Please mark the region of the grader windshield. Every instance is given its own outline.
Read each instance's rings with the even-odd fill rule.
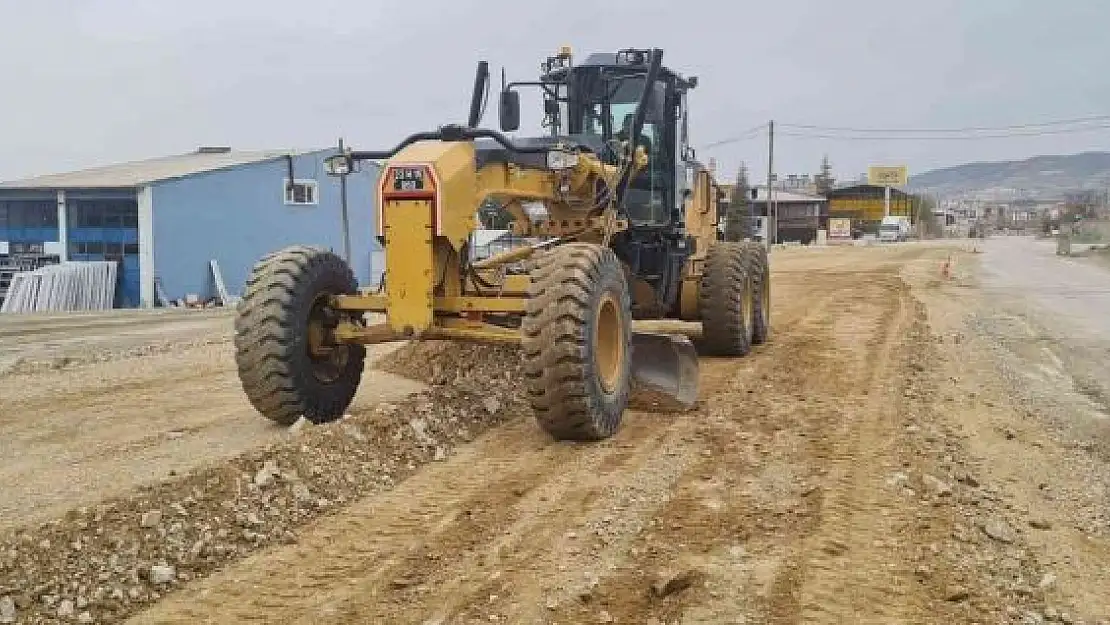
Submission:
[[[581,63],[572,63],[568,51],[547,59],[538,82],[526,81],[503,84],[503,94],[520,87],[539,87],[543,93],[545,126],[551,138],[567,138],[593,151],[606,163],[616,166],[630,137],[648,73],[648,51],[629,50],[612,53],[591,54]],[[677,174],[681,154],[679,124],[685,118],[684,93],[696,85],[696,79],[685,79],[662,67],[647,99],[638,144],[649,156],[649,166],[631,178],[624,195],[623,207],[632,225],[651,226],[670,226],[679,205],[681,179]],[[519,110],[508,116],[511,121],[507,124],[502,119],[502,131],[512,131],[518,128]]]
[[[584,66],[573,69],[570,77],[573,87],[565,109],[568,113],[567,130],[571,137],[580,138],[587,144],[604,144],[603,160],[615,162],[620,144],[628,140],[640,95],[644,89],[644,75],[621,75],[605,70],[611,68]],[[675,198],[675,115],[666,112],[674,106],[674,100],[668,97],[667,82],[657,79],[638,144],[648,153],[648,167],[630,180],[625,205],[629,219],[640,224],[666,224]]]
[[[602,156],[613,162],[621,144],[628,141],[639,98],[643,90],[644,76],[608,76],[603,72],[586,68],[576,68],[577,87],[569,105],[571,116],[569,127],[571,136],[589,137],[609,147]],[[643,147],[649,157],[649,166],[631,179],[625,206],[629,217],[634,223],[649,224],[661,224],[667,221],[674,198],[674,115],[667,115],[667,84],[661,80],[656,83],[642,129],[638,145]]]

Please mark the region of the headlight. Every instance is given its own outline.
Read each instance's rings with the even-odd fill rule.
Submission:
[[[547,153],[547,168],[554,170],[559,170],[570,169],[576,167],[578,163],[578,154],[561,150],[552,150]]]
[[[331,176],[344,176],[349,174],[351,170],[351,160],[344,154],[327,157],[324,162],[326,173]]]

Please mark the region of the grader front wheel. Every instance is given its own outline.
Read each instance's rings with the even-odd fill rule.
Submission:
[[[365,347],[353,344],[329,344],[328,329],[336,324],[336,313],[328,307],[329,296],[355,293],[358,285],[346,261],[329,251],[310,247],[295,246],[265,257],[254,266],[238,308],[235,323],[235,357],[241,384],[250,402],[264,417],[283,425],[290,425],[301,416],[317,424],[331,421],[341,417],[354,397],[364,368]]]
[[[559,246],[541,256],[531,273],[530,298],[522,324],[526,382],[530,401],[539,425],[554,438],[564,440],[599,440],[615,434],[628,401],[630,382],[630,346],[632,322],[629,288],[620,262],[611,249],[596,245],[575,243]]]

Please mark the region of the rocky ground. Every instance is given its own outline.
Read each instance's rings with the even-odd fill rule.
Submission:
[[[1027,307],[1012,305],[979,265],[992,250],[936,245],[899,245],[870,248],[778,250],[774,253],[773,340],[745,359],[703,359],[701,401],[692,412],[633,409],[617,437],[597,444],[552,443],[534,426],[519,388],[519,355],[512,349],[437,343],[405,347],[383,356],[367,379],[413,385],[386,397],[366,395],[335,425],[274,428],[237,450],[158,465],[164,469],[85,497],[69,494],[64,470],[36,483],[35,494],[57,502],[20,517],[28,498],[4,471],[0,510],[14,510],[14,520],[0,527],[0,623],[390,622],[435,623],[1109,623],[1110,540],[1102,383],[1090,365],[1101,344],[1086,339],[1084,353]],[[0,398],[46,419],[50,393],[64,392],[69,374],[112,386],[128,378],[121,364],[174,377],[174,393],[194,394],[210,385],[224,390],[202,403],[208,416],[234,393],[225,369],[188,379],[159,354],[123,355],[108,362],[16,371],[0,378]],[[160,428],[175,418],[125,392],[116,401],[128,424],[146,413]],[[0,415],[0,436],[31,446],[31,426]],[[59,409],[65,415],[98,409],[97,399],[70,394]],[[87,429],[112,431],[108,408],[103,418],[76,422]],[[20,464],[27,452],[9,441],[4,464]],[[50,448],[27,446],[44,467]],[[225,419],[248,424],[236,406]],[[218,354],[226,345],[190,346]]]
[[[259,417],[244,397],[234,369],[231,346],[231,315],[218,311],[158,311],[148,318],[135,313],[81,315],[63,321],[19,316],[0,318],[0,352],[17,362],[5,373],[0,373],[0,493],[0,530],[53,519],[76,507],[95,505],[105,498],[121,496],[151,481],[170,480],[202,464],[217,464],[282,438],[284,431]],[[415,380],[373,370],[368,373],[351,410],[370,409],[379,402],[402,398],[424,386]],[[372,359],[389,352],[386,345],[370,350]]]
[[[4,616],[14,614],[28,621],[114,622],[159,599],[167,591],[271,544],[296,544],[299,529],[316,517],[333,514],[360,497],[392,488],[426,463],[445,460],[454,448],[489,427],[521,413],[522,406],[502,368],[478,365],[456,373],[447,386],[442,384],[393,404],[385,402],[326,428],[315,428],[303,421],[289,428],[278,440],[222,463],[198,469],[71,512],[50,522],[13,531],[0,544],[0,594],[4,594],[0,622],[16,622]],[[517,356],[469,346],[435,344],[406,349],[405,357],[441,358],[451,362],[476,361],[497,362]],[[397,363],[385,362],[383,368],[397,367]]]

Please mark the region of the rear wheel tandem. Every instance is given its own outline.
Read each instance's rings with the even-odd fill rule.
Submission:
[[[632,319],[629,289],[621,263],[610,248],[592,244],[574,243],[558,246],[538,258],[532,271],[528,306],[522,323],[525,378],[531,405],[540,426],[557,440],[599,440],[612,436],[616,431],[628,402],[630,385],[630,347]]]
[[[744,356],[750,353],[753,342],[755,298],[748,252],[743,244],[736,242],[714,242],[708,250],[699,291],[699,309],[703,331],[703,341],[709,354],[720,356]]]
[[[752,345],[758,345],[766,343],[770,334],[770,316],[771,304],[769,260],[767,250],[764,246],[756,242],[749,241],[743,243],[747,254],[749,273],[752,278],[754,295],[753,300]]]
[[[351,269],[343,259],[331,252],[320,248],[293,246],[264,257],[252,268],[243,297],[238,305],[234,336],[235,358],[242,387],[252,405],[266,418],[283,425],[293,424],[301,415],[315,423],[329,422],[342,416],[355,395],[362,375],[366,351],[361,344],[332,344],[326,339],[339,320],[339,315],[327,302],[332,295],[357,293],[357,283]]]

